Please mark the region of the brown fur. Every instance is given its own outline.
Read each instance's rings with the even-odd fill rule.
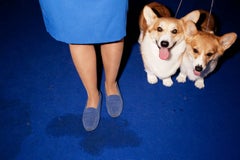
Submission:
[[[170,17],[171,15],[170,11],[169,10],[165,5],[155,2],[152,2],[146,5],[149,6],[155,13],[158,17]],[[147,26],[146,21],[143,15],[143,11],[142,11],[139,18],[139,26],[141,31],[143,31],[143,36],[144,36],[146,31],[148,27]]]
[[[215,34],[216,28],[216,24],[215,19],[212,14],[211,14],[207,11],[203,10],[199,10],[200,12],[200,17],[195,26],[199,28],[192,27],[192,32],[187,36],[186,40],[187,44],[191,45],[194,48],[193,46],[198,46],[202,48],[198,48],[204,50],[205,50],[205,54],[211,53],[213,58],[217,58],[223,54],[225,50],[229,48],[235,41],[237,37],[236,33],[231,33],[225,34],[222,36],[218,36]],[[201,19],[201,15],[205,15],[204,16],[203,20]],[[219,56],[214,56],[216,54]]]
[[[200,17],[196,25],[197,25],[198,29],[205,32],[215,33],[216,31],[216,21],[214,16],[207,11],[202,9],[198,10],[200,11]]]

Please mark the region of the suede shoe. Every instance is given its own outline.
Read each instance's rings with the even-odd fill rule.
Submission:
[[[85,107],[84,112],[83,110],[82,122],[84,127],[86,131],[92,131],[97,128],[100,118],[101,107],[102,103],[102,97],[100,92],[99,96],[100,96],[97,108],[89,107]]]
[[[121,113],[123,109],[123,102],[121,94],[118,88],[118,93],[120,94],[113,95],[109,95],[108,97],[106,93],[106,105],[108,114],[112,117],[118,117]]]

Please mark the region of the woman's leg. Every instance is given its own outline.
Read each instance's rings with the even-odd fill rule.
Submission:
[[[105,80],[106,100],[106,104],[107,110],[110,116],[113,117],[117,117],[121,114],[123,107],[123,103],[121,95],[119,90],[118,89],[117,83],[116,81],[121,61],[124,43],[124,40],[116,42],[107,44],[103,44],[101,47],[102,56],[105,73],[106,81]]]
[[[122,40],[120,41],[101,45],[101,52],[104,68],[106,80],[105,83],[106,94],[109,95],[118,95],[119,93],[116,80],[118,73],[121,61],[123,50],[124,44],[124,40]]]
[[[88,97],[87,103],[86,106],[89,107],[95,108],[98,106],[99,98],[99,91],[97,85],[97,77],[96,58],[96,54],[95,49],[93,45],[71,45],[72,44],[69,45],[72,58],[75,66],[81,79],[84,86],[86,90]]]

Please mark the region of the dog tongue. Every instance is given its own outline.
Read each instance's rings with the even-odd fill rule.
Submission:
[[[201,72],[199,72],[195,70],[193,71],[196,76],[200,76]]]
[[[170,54],[168,48],[160,48],[159,55],[160,59],[165,60],[167,60],[168,59]]]

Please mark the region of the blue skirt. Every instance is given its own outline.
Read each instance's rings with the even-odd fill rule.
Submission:
[[[121,40],[126,34],[126,27],[128,4],[128,0],[39,0],[41,8],[44,21],[46,28],[50,35],[56,39],[56,40],[71,44],[83,44],[104,43],[116,41]]]

